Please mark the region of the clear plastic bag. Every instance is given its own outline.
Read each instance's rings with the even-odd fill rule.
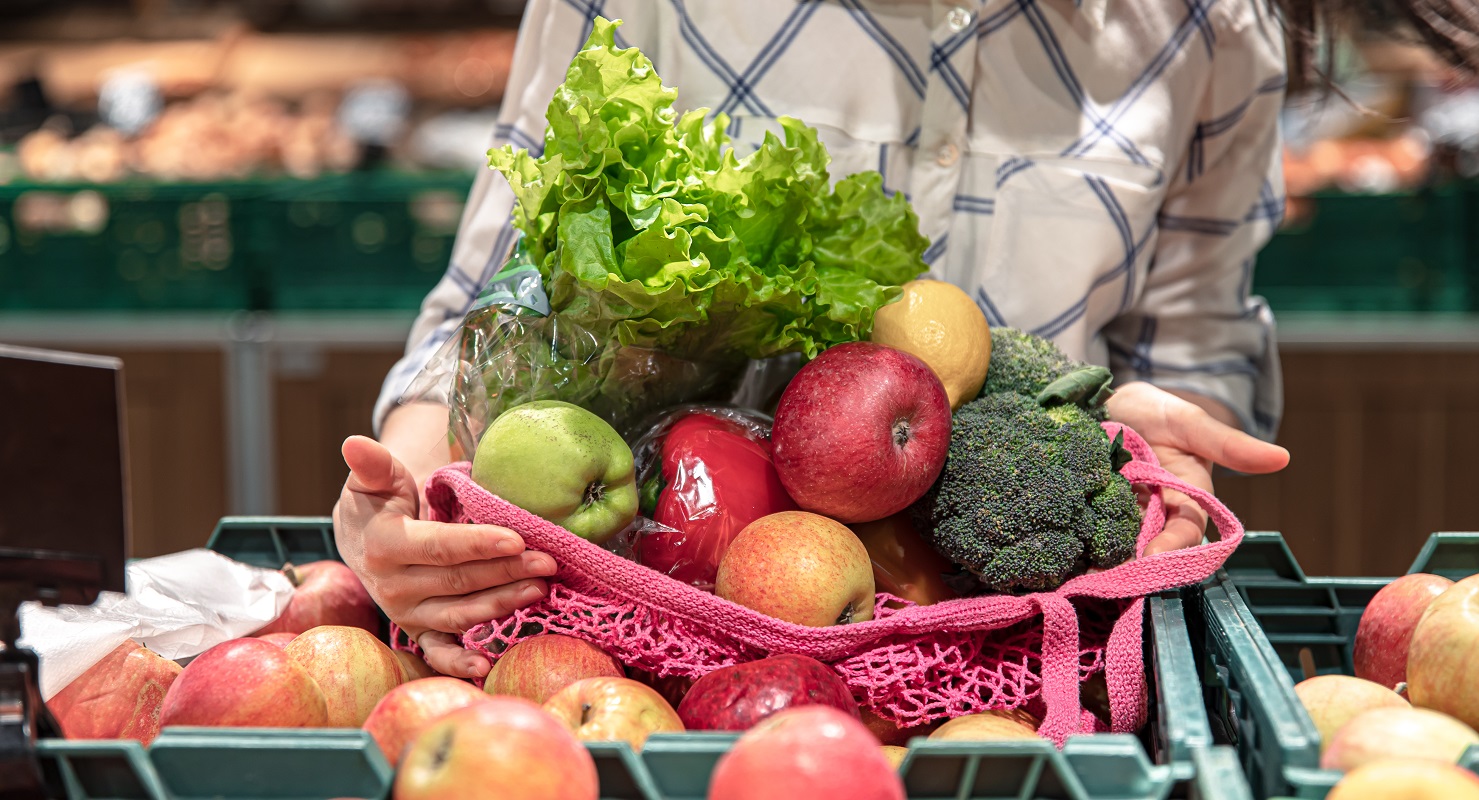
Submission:
[[[634,555],[638,562],[678,580],[705,589],[713,588],[720,560],[733,539],[753,521],[767,515],[797,508],[782,486],[772,464],[769,437],[771,419],[758,412],[731,406],[689,406],[677,408],[660,418],[638,441],[634,449],[642,498],[642,515],[652,518],[657,529],[644,531],[637,540]]]
[[[475,301],[458,331],[431,360],[402,397],[403,402],[434,399],[450,408],[449,438],[454,461],[472,458],[484,429],[506,409],[535,400],[559,400],[579,405],[602,417],[630,440],[655,416],[681,403],[729,399],[735,393],[745,372],[746,359],[740,354],[707,353],[687,357],[656,349],[622,344],[614,339],[601,337],[564,315],[552,312],[539,271],[520,247]]]

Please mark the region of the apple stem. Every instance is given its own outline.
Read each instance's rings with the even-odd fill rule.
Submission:
[[[601,501],[604,496],[604,484],[600,482],[593,482],[586,488],[583,500],[586,506],[592,505]]]
[[[853,606],[850,602],[839,615],[836,621],[838,625],[853,623],[854,614],[854,610]]]
[[[581,711],[581,725],[584,726],[590,722],[590,715],[594,707],[589,703],[583,703]]]
[[[896,447],[902,447],[910,441],[910,427],[908,419],[899,419],[895,423],[892,429],[892,434],[893,442]]]
[[[288,578],[290,582],[295,589],[301,586],[302,582],[300,577],[292,563],[286,563],[281,571],[284,576]]]

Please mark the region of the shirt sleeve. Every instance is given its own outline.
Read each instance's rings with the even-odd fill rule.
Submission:
[[[397,406],[427,363],[457,331],[477,295],[508,258],[518,236],[510,221],[516,199],[505,179],[490,169],[479,170],[464,209],[446,273],[426,296],[410,332],[405,353],[386,376],[373,411],[372,427],[377,437],[388,414]],[[606,3],[571,3],[560,0],[529,0],[516,42],[509,78],[489,147],[496,148],[511,144],[537,154],[542,153],[546,110],[572,59],[590,35],[593,16],[625,17],[639,23],[646,18],[642,6],[652,0],[621,0]],[[646,44],[630,22],[617,31],[618,46]],[[435,392],[417,399],[446,401]]]
[[[1154,259],[1140,300],[1103,330],[1117,381],[1143,380],[1163,388],[1191,391],[1220,401],[1236,413],[1246,431],[1270,441],[1276,433],[1282,409],[1282,388],[1272,312],[1261,298],[1250,295],[1255,256],[1276,230],[1283,214],[1282,146],[1278,123],[1287,85],[1282,34],[1259,2],[1225,4],[1237,10],[1219,26],[1210,76],[1186,153],[1162,207]]]

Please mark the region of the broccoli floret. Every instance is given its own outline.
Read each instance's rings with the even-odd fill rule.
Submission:
[[[1052,342],[1014,328],[991,328],[991,352],[986,379],[979,396],[1009,392],[1034,398],[1051,383],[1083,366],[1068,357]]]
[[[1118,446],[1108,438],[1092,410],[1076,403],[1043,406],[1036,398],[1012,391],[983,396],[956,411],[947,462],[935,486],[912,510],[920,530],[940,553],[966,568],[985,587],[995,591],[1050,590],[1088,566],[1109,567],[1132,556],[1141,517],[1132,486],[1117,471]]]

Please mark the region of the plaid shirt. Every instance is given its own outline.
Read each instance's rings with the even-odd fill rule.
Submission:
[[[751,152],[778,115],[792,115],[818,128],[831,154],[833,176],[871,169],[882,172],[887,190],[906,194],[919,216],[932,274],[970,292],[993,325],[1012,325],[1052,339],[1073,357],[1110,366],[1120,381],[1140,379],[1217,398],[1235,411],[1249,432],[1272,438],[1282,407],[1272,314],[1250,291],[1253,261],[1283,213],[1277,120],[1286,87],[1282,33],[1261,0],[1141,0],[1109,6],[1110,0],[770,0],[531,0],[525,13],[509,84],[492,142],[541,151],[545,108],[597,15],[625,20],[617,42],[642,48],[677,95],[681,109],[707,107],[732,115],[731,134],[740,153]],[[413,329],[406,356],[388,376],[375,412],[377,426],[431,354],[455,331],[475,295],[502,264],[513,246],[512,195],[503,179],[486,170],[473,187],[447,274],[428,296]]]

